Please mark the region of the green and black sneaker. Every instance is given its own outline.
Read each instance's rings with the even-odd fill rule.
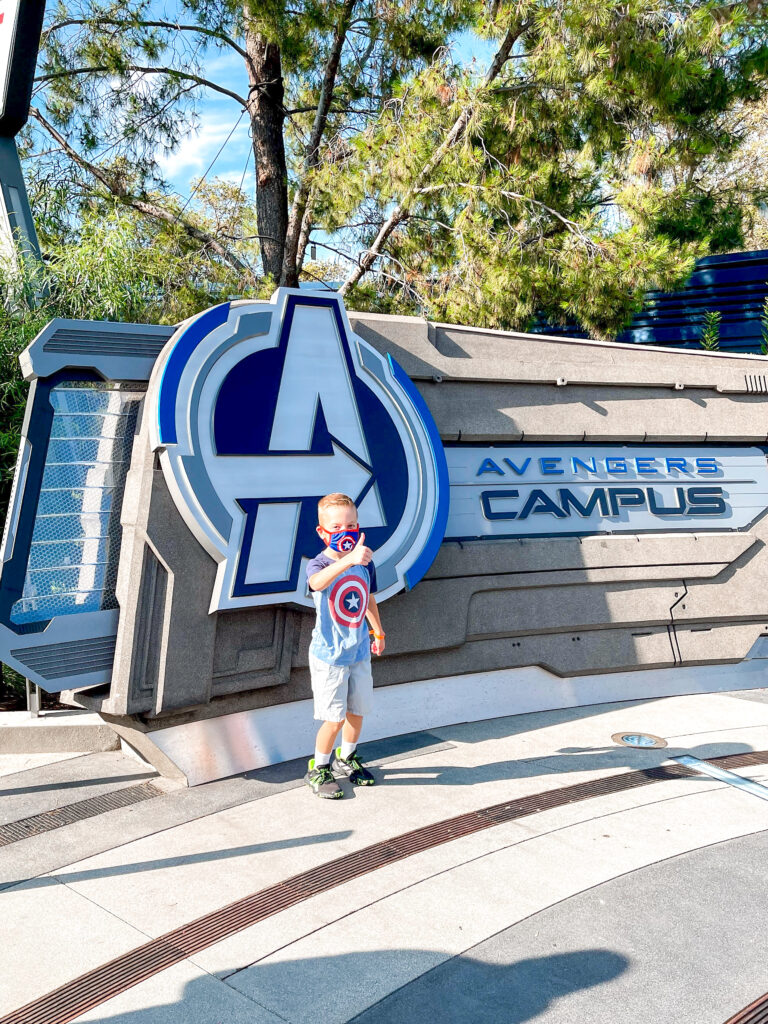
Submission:
[[[315,759],[311,758],[308,764],[308,771],[304,778],[304,780],[318,797],[329,799],[335,799],[343,797],[343,791],[335,779],[329,763],[315,767]]]
[[[369,770],[365,767],[356,750],[351,753],[347,759],[342,758],[341,753],[341,747],[336,748],[336,756],[334,762],[334,771],[347,776],[352,783],[359,786],[375,784],[375,779]]]

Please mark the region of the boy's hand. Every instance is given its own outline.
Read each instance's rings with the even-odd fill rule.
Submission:
[[[345,558],[349,565],[366,565],[372,560],[373,554],[372,550],[364,545],[365,534],[361,532],[359,539],[355,547]]]
[[[371,652],[376,655],[381,655],[385,648],[385,638],[382,634],[381,636],[374,638],[371,644]]]

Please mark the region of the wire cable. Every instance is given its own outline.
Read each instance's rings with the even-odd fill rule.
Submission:
[[[196,193],[204,182],[208,174],[211,170],[238,127],[246,111],[242,110],[238,119],[206,170],[187,199],[178,216],[180,217],[184,212]]]

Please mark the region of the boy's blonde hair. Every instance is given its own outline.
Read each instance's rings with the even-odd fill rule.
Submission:
[[[356,509],[355,502],[347,495],[339,492],[335,492],[322,497],[318,503],[318,520],[323,512],[328,509],[333,507],[342,506],[351,507]]]

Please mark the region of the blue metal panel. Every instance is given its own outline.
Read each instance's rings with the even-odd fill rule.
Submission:
[[[760,320],[768,290],[768,249],[746,253],[735,253],[706,257],[698,261],[694,271],[683,289],[668,293],[653,291],[646,293],[644,308],[633,317],[628,328],[618,334],[616,340],[621,342],[698,349],[706,312],[721,312],[720,335],[720,351],[760,353],[763,338]],[[575,324],[556,326],[539,320],[532,328],[532,332],[564,337],[586,338],[590,335]]]

